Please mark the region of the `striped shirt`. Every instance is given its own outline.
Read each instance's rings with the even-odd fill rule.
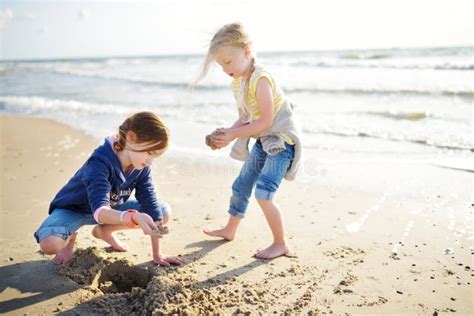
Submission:
[[[256,66],[248,82],[248,83],[244,81],[242,76],[234,79],[230,84],[230,88],[234,95],[241,119],[246,122],[252,122],[260,117],[260,110],[256,94],[257,87],[258,83],[261,78],[266,78],[270,84],[272,92],[274,108],[273,118],[277,115],[284,103],[287,101],[282,90],[275,82],[270,74],[260,66]],[[294,144],[290,137],[282,133],[282,136],[288,144],[292,145]],[[248,91],[245,98],[245,91]],[[244,86],[248,84],[248,89]]]

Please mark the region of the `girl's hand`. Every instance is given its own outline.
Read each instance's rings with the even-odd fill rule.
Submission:
[[[216,147],[214,142],[213,139],[216,135],[220,134],[219,130],[225,128],[219,128],[215,130],[210,134],[205,137],[205,141],[206,145],[210,147],[213,150],[220,149],[220,147]]]
[[[143,213],[138,212],[133,215],[133,219],[140,227],[145,235],[151,235],[153,230],[157,230],[157,226],[150,215]]]
[[[171,265],[180,265],[184,263],[184,260],[180,258],[170,256],[170,257],[163,255],[157,254],[153,254],[153,259],[154,263],[158,265],[167,267]]]
[[[235,139],[230,129],[220,128],[213,133],[213,134],[212,138],[214,146],[218,148],[221,148],[226,146]]]
[[[213,150],[217,149],[214,145],[212,139],[212,134],[208,134],[210,135],[206,135],[205,140],[206,145],[210,147]]]

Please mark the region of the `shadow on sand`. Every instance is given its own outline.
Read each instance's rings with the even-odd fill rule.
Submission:
[[[83,287],[65,277],[57,275],[58,266],[54,265],[50,260],[40,260],[34,261],[18,263],[6,266],[0,267],[0,291],[2,298],[0,304],[0,314],[14,312],[19,309],[68,293],[75,291]],[[8,291],[20,292],[22,294],[15,293],[16,298],[8,299]]]

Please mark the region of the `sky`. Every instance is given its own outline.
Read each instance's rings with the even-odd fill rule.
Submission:
[[[7,1],[0,0],[0,60],[77,58],[124,56],[138,56],[204,53],[213,34],[223,24],[239,21],[244,24],[254,41],[256,51],[296,51],[346,49],[362,49],[404,47],[427,47],[474,46],[473,22],[474,18],[474,1],[470,0],[293,0],[183,0],[123,1],[25,1],[21,0]]]

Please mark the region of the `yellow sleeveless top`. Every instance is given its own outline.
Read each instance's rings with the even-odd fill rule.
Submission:
[[[248,91],[245,98],[245,87],[246,83],[242,77],[235,78],[230,84],[230,88],[234,95],[242,120],[248,122],[252,122],[260,117],[260,113],[256,93],[258,83],[261,78],[265,78],[269,81],[273,97],[274,109],[273,118],[277,115],[283,105],[286,101],[286,99],[283,92],[273,79],[271,75],[260,66],[256,66],[248,82]],[[282,136],[288,144],[293,145],[294,143],[288,135],[281,133]]]

